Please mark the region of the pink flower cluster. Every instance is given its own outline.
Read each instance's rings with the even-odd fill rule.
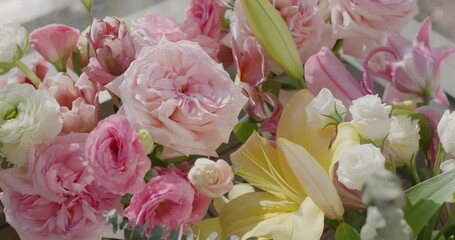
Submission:
[[[7,169],[0,172],[0,186],[4,192],[0,194],[0,199],[5,207],[5,212],[8,222],[15,228],[22,239],[97,239],[111,230],[105,225],[104,212],[119,207],[121,194],[140,192],[145,185],[144,178],[145,174],[150,168],[151,164],[135,131],[124,117],[113,115],[98,123],[97,127],[90,133],[80,133],[72,132],[64,136],[58,136],[46,143],[41,144],[29,149],[27,157],[28,167],[20,167]]]

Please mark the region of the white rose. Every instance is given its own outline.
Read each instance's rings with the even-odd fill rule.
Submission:
[[[391,106],[387,106],[381,102],[381,99],[376,95],[366,95],[353,101],[349,109],[353,119],[352,122],[356,124],[358,128],[359,133],[363,138],[371,140],[380,140],[385,138],[390,132],[391,120],[389,117],[392,108]]]
[[[37,90],[32,86],[28,84],[10,84],[3,88],[0,88],[0,141],[2,144],[0,151],[12,162],[20,165],[26,163],[26,152],[32,145],[41,143],[48,139],[52,138],[58,135],[62,129],[63,121],[59,114],[59,105],[53,97],[43,90]]]
[[[319,128],[323,128],[329,124],[334,124],[338,123],[344,119],[340,116],[344,116],[346,112],[346,108],[341,101],[335,98],[332,94],[327,88],[323,88],[319,93],[307,106],[305,110],[307,117],[307,121],[309,125]],[[339,120],[335,120],[336,118],[340,118]]]
[[[454,112],[450,113],[450,111],[446,110],[443,115],[437,126],[437,130],[440,140],[445,152],[447,152],[455,156],[455,114]]]
[[[212,198],[218,197],[232,190],[233,184],[232,180],[233,176],[232,170],[228,163],[221,159],[215,162],[209,159],[205,158],[200,158],[196,160],[194,165],[189,172],[188,177],[190,181],[199,191],[208,196]]]
[[[9,63],[14,62],[15,59],[20,59],[25,51],[28,43],[27,33],[24,27],[21,26],[17,23],[11,22],[13,23],[7,23],[1,26],[0,27],[0,63]],[[15,54],[18,53],[18,55]]]
[[[372,174],[380,169],[384,169],[385,157],[381,153],[380,149],[371,144],[366,144],[362,145],[359,145],[352,148],[344,151],[341,156],[338,163],[338,168],[336,172],[338,176],[338,180],[348,188],[350,189],[361,190],[363,186],[371,175]]]
[[[420,136],[419,134],[420,128],[418,124],[418,120],[413,120],[406,116],[393,116],[391,126],[390,133],[387,138],[386,143],[386,148],[397,166],[401,166],[410,161],[413,155],[417,152],[419,148],[419,144]]]

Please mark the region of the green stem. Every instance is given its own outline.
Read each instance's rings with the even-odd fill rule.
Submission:
[[[441,142],[439,145],[437,156],[435,162],[433,171],[434,175],[435,176],[439,174],[440,170],[440,165],[445,157],[445,152],[443,148]]]
[[[303,77],[297,80],[299,85],[300,89],[306,89],[307,87],[306,83],[304,78]]]
[[[16,67],[25,74],[25,75],[33,84],[36,88],[38,88],[41,82],[41,81],[36,74],[32,71],[20,60],[17,60],[14,62]]]
[[[413,178],[415,184],[417,184],[421,182],[417,170],[415,162],[415,158],[414,155],[410,162],[408,166],[408,164],[405,165],[405,167],[411,175]]]
[[[455,207],[450,214],[449,218],[447,220],[444,224],[443,226],[434,239],[435,240],[439,240],[443,235],[451,226],[455,219]]]

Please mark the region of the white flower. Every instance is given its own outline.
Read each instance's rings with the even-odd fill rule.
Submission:
[[[209,159],[205,158],[198,158],[188,174],[188,178],[190,181],[199,191],[208,196],[214,198],[218,197],[227,192],[231,191],[233,185],[232,178],[233,180],[233,175],[231,167],[225,161],[221,159],[215,162]]]
[[[23,53],[26,49],[28,42],[27,33],[24,27],[21,26],[17,23],[11,22],[0,26],[0,63],[9,63],[14,62],[14,60],[22,57]],[[20,50],[19,55],[15,55],[18,53],[18,47]]]
[[[450,113],[450,111],[446,110],[443,115],[439,123],[438,122],[437,130],[440,140],[441,144],[443,145],[444,151],[453,154],[451,155],[455,155],[455,114],[454,112]]]
[[[59,114],[59,105],[53,97],[43,90],[37,90],[32,86],[28,84],[10,84],[3,88],[0,88],[0,141],[2,144],[0,150],[11,162],[21,165],[26,163],[26,158],[27,150],[35,144],[39,144],[58,135],[62,129],[63,121]]]
[[[370,140],[380,140],[385,138],[389,133],[391,124],[391,120],[389,116],[392,106],[387,106],[381,102],[380,98],[376,95],[366,95],[353,101],[349,109],[353,119],[352,122],[356,124],[358,128],[359,134],[364,138]]]
[[[393,160],[397,166],[401,166],[410,161],[413,155],[417,152],[419,148],[419,144],[420,136],[419,134],[420,128],[418,124],[418,120],[413,120],[406,116],[393,116],[391,126],[390,133],[387,138],[386,143],[386,147]]]
[[[307,121],[309,125],[319,128],[323,128],[329,124],[336,124],[343,120],[342,116],[346,113],[346,109],[342,102],[334,97],[330,91],[326,88],[323,88],[315,98],[309,103],[305,109],[307,117]],[[338,118],[340,120],[334,120]]]
[[[450,159],[446,160],[440,164],[440,170],[443,172],[447,172],[455,169],[455,159]]]
[[[338,168],[336,172],[338,176],[338,180],[348,188],[350,189],[361,190],[363,186],[372,174],[380,169],[384,169],[385,159],[381,153],[380,149],[371,144],[365,144],[363,145],[359,145],[352,148],[344,151],[341,156],[338,163]]]

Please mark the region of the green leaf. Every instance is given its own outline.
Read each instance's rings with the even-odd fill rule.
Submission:
[[[338,240],[360,240],[360,236],[359,234],[354,228],[349,225],[345,223],[341,223],[338,227],[335,234],[335,239]]]
[[[299,83],[292,79],[289,75],[285,74],[280,74],[272,79],[272,80],[282,84],[289,87],[289,88],[294,89],[300,89]]]
[[[431,124],[428,119],[421,114],[419,113],[401,109],[397,109],[393,110],[392,115],[396,116],[400,115],[404,115],[409,117],[413,120],[418,120],[419,125],[420,129],[419,134],[421,138],[420,137],[419,144],[419,148],[424,152],[428,151],[429,148],[432,142],[434,135],[434,131]]]
[[[82,70],[84,66],[83,67],[82,57],[79,49],[77,47],[72,50],[72,54],[71,59],[72,57],[72,64],[73,70],[79,77],[82,73]]]
[[[407,203],[404,209],[404,217],[416,236],[417,236],[441,206],[455,191],[455,170],[453,170],[439,175],[418,184],[409,189],[405,192],[407,200]]]
[[[243,142],[243,143],[247,141],[247,140],[254,132],[258,130],[258,126],[256,123],[248,122],[241,122],[237,123],[233,130],[234,133],[239,140]]]
[[[303,66],[296,46],[290,31],[286,23],[278,12],[269,0],[241,0],[241,5],[248,23],[259,42],[268,54],[289,76],[298,81],[300,88],[304,88],[305,84],[303,78]]]
[[[157,226],[153,228],[149,236],[150,239],[161,239],[163,235],[164,231],[163,227],[159,226]]]

